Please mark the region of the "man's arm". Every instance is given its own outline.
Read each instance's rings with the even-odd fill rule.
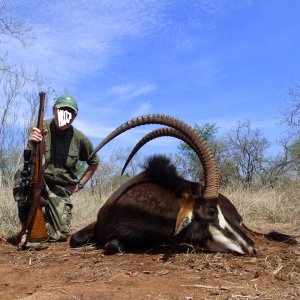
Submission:
[[[88,182],[95,172],[98,166],[98,164],[93,164],[88,167],[81,178],[80,181],[81,182],[83,186]],[[68,185],[64,187],[66,188],[72,193],[78,192],[80,190],[77,183],[76,184]]]

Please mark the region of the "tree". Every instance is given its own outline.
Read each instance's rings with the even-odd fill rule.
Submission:
[[[262,134],[261,130],[257,129],[252,129],[249,121],[244,122],[239,122],[236,128],[227,137],[227,159],[233,163],[235,167],[240,180],[246,188],[251,188],[255,180],[258,180],[262,171],[264,170],[264,165],[266,161],[266,152],[270,145],[266,138]]]
[[[3,176],[8,182],[11,179],[17,167],[19,166],[22,159],[22,153],[28,134],[29,129],[34,123],[39,101],[38,96],[40,89],[41,79],[38,72],[29,75],[22,66],[9,64],[7,59],[9,55],[4,46],[12,43],[16,40],[22,47],[27,45],[27,41],[33,37],[30,30],[24,23],[9,15],[9,12],[4,1],[0,1],[0,45],[4,47],[0,47],[0,169]]]
[[[295,88],[291,89],[288,93],[290,98],[291,104],[286,110],[286,111],[282,113],[282,123],[284,123],[288,125],[292,133],[299,135],[300,127],[300,85],[295,85]]]
[[[0,1],[0,44],[2,44],[0,52],[0,83],[2,78],[6,75],[15,75],[24,76],[25,79],[30,80],[30,77],[24,72],[20,66],[14,65],[9,64],[7,58],[9,54],[6,50],[5,47],[6,44],[10,44],[14,41],[17,41],[21,47],[26,46],[28,41],[32,39],[34,36],[30,28],[23,22],[11,15],[7,8],[6,1]]]
[[[181,142],[178,148],[180,152],[176,154],[175,157],[176,164],[182,175],[183,176],[189,178],[194,181],[200,182],[203,181],[203,169],[198,157],[195,153],[193,149],[185,143]],[[195,124],[194,128],[208,144],[210,147],[219,167],[225,166],[223,162],[224,144],[222,140],[217,137],[218,129],[216,123],[206,123],[202,125]],[[225,183],[222,179],[226,178],[221,176],[221,182]],[[221,170],[220,174],[224,173]]]
[[[12,166],[11,160],[13,155],[11,153],[12,149],[16,148],[16,143],[20,142],[15,138],[19,133],[19,129],[15,125],[17,121],[17,111],[15,103],[14,103],[17,95],[25,82],[17,75],[11,75],[7,77],[2,86],[3,88],[3,104],[1,104],[0,117],[0,168],[5,175],[10,174],[9,170]]]
[[[290,99],[291,103],[289,107],[282,114],[282,123],[288,126],[288,130],[287,135],[283,140],[284,150],[286,161],[286,163],[289,167],[290,175],[294,176],[299,177],[300,173],[300,85],[295,85],[295,87],[288,92]]]
[[[140,158],[135,156],[129,166],[129,171],[125,175],[121,176],[121,170],[129,154],[129,149],[124,150],[120,148],[118,151],[114,151],[110,156],[100,160],[99,166],[91,179],[91,183],[92,193],[98,192],[100,199],[109,195],[118,187],[130,177],[135,175],[138,170],[138,166],[141,165]]]
[[[36,123],[36,117],[39,104],[39,98],[38,91],[40,90],[38,81],[36,82],[36,86],[28,85],[25,78],[16,74],[9,74],[5,79],[0,86],[0,92],[2,92],[2,97],[0,105],[0,168],[3,174],[8,180],[12,178],[16,170],[20,165],[23,159],[23,150],[27,140],[30,128]]]

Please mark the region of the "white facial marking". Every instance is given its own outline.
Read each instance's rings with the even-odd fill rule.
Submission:
[[[219,205],[217,205],[218,212],[218,216],[219,226],[224,229],[227,227],[229,227],[229,226],[224,217],[220,209]]]
[[[211,225],[209,225],[209,230],[212,235],[214,241],[220,244],[221,247],[226,247],[226,248],[239,253],[244,254],[246,254],[245,253],[240,246],[236,244],[228,238],[219,230],[213,226]]]
[[[58,109],[58,122],[59,127],[62,127],[69,123],[72,119],[72,113],[71,113],[66,110],[64,110]]]
[[[248,244],[242,238],[227,222],[224,217],[219,206],[217,206],[218,208],[219,224],[221,228],[225,229],[225,228],[229,230],[235,237],[239,243],[243,245],[244,247],[248,248]]]
[[[222,229],[226,229],[232,233],[236,239],[236,241],[234,241],[224,235],[221,230],[211,225],[209,225],[209,231],[211,234],[214,241],[215,242],[208,245],[215,249],[217,245],[220,247],[226,247],[226,248],[239,253],[244,254],[246,254],[240,245],[246,246],[247,248],[247,243],[240,237],[238,233],[234,231],[234,230],[228,223],[225,219],[223,215],[219,206],[220,205],[217,205],[218,213],[218,219],[219,225]]]

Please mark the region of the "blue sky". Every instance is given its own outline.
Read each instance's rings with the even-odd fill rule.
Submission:
[[[129,119],[145,113],[164,113],[177,117],[190,124],[217,123],[221,135],[228,132],[240,121],[249,120],[254,128],[259,128],[272,143],[282,136],[284,128],[275,125],[280,121],[281,113],[290,105],[288,91],[299,82],[300,24],[300,2],[296,0],[235,0],[181,0],[138,1],[134,0],[73,1],[57,0],[48,1],[28,0],[7,1],[7,9],[30,26],[37,37],[25,48],[15,43],[8,48],[10,61],[22,64],[29,70],[38,68],[43,78],[44,87],[54,87],[57,96],[67,91],[79,100],[79,114],[74,124],[89,136],[96,145],[113,129]],[[125,147],[134,145],[142,135],[149,131],[150,127],[144,126],[121,136],[113,147]],[[150,152],[168,152],[177,146],[175,139],[165,138],[151,142],[144,150]]]

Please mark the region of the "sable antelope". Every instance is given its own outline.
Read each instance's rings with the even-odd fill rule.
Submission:
[[[160,156],[150,159],[143,172],[130,179],[114,192],[98,213],[97,221],[77,232],[71,237],[70,243],[71,247],[76,247],[84,244],[90,240],[97,243],[108,251],[113,253],[121,250],[165,243],[178,243],[185,242],[195,245],[199,245],[209,250],[216,251],[230,251],[242,254],[254,255],[255,250],[253,241],[241,230],[238,213],[234,219],[229,218],[232,214],[225,206],[234,207],[227,198],[224,202],[219,200],[219,181],[217,165],[207,144],[195,130],[184,122],[166,115],[152,114],[133,119],[123,124],[106,137],[95,149],[93,155],[112,139],[125,131],[140,125],[151,124],[161,124],[174,128],[183,134],[189,141],[193,141],[194,148],[202,163],[204,172],[204,185],[200,194],[194,192],[195,185],[177,175],[175,167],[166,159]],[[180,207],[187,207],[192,208],[192,217],[182,219],[180,224],[176,224],[180,218]],[[176,233],[174,227],[178,228]]]
[[[218,202],[223,213],[226,219],[231,219],[232,222],[243,230],[245,230],[253,234],[258,236],[262,236],[268,239],[282,242],[294,244],[296,243],[296,239],[292,236],[280,233],[273,231],[266,234],[253,231],[244,224],[243,219],[231,201],[227,197],[220,193],[219,192],[218,198]],[[132,150],[127,159],[125,163],[121,172],[121,176],[133,157],[143,146],[152,140],[162,136],[166,136],[178,138],[186,143],[195,151],[195,144],[191,141],[179,131],[169,127],[163,127],[154,130],[145,135],[135,146]],[[175,230],[175,234],[180,230],[179,226],[186,217],[191,222],[192,212],[192,207],[189,202],[182,201],[180,206],[180,210],[177,219]],[[201,191],[203,187],[203,185],[199,183],[188,181],[190,186],[191,192],[195,195],[201,195]]]
[[[175,137],[183,141],[189,145],[194,151],[195,149],[194,142],[190,140],[180,132],[178,130],[168,127],[163,127],[152,131],[143,137],[135,146],[129,155],[125,163],[121,172],[122,176],[130,161],[139,150],[142,147],[147,143],[152,140],[164,136]],[[223,195],[219,193],[218,198],[223,214],[227,215],[227,219],[229,218],[235,222],[235,225],[240,226],[242,223],[242,218],[230,200]],[[178,234],[181,230],[180,226],[182,222],[186,223],[190,223],[192,218],[192,213],[194,204],[187,199],[183,199],[185,200],[180,202],[180,208],[177,219],[175,229],[175,234]],[[188,185],[188,190],[191,194],[201,196],[203,185],[199,183],[188,181],[186,181],[186,193]]]

